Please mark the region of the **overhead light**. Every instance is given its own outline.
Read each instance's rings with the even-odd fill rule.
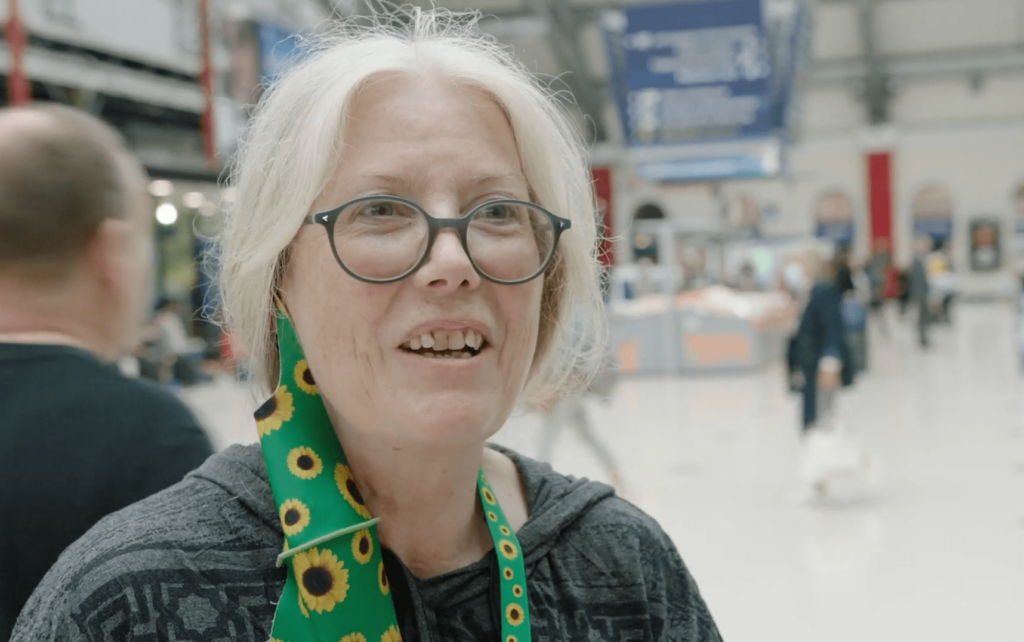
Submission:
[[[172,203],[164,203],[157,207],[155,215],[157,220],[161,225],[170,226],[175,224],[178,218],[178,210]]]
[[[193,191],[187,193],[182,197],[182,201],[185,206],[190,209],[197,209],[201,208],[205,201],[205,196],[200,192]]]
[[[151,195],[158,198],[164,198],[170,195],[173,191],[173,183],[170,181],[161,179],[159,180],[155,180],[150,183],[149,188]]]

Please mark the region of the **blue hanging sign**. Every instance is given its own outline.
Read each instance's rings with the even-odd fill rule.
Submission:
[[[767,136],[773,128],[772,56],[765,30],[760,0],[713,0],[627,8],[619,14],[618,24],[610,20],[609,42],[616,91],[629,146],[661,145]]]
[[[262,87],[268,87],[278,78],[288,65],[295,62],[301,54],[301,48],[299,44],[298,34],[288,29],[272,23],[258,23],[257,28],[257,35],[259,46],[260,72],[260,78]]]

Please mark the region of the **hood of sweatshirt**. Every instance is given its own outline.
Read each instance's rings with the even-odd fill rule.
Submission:
[[[557,545],[561,534],[595,506],[614,497],[614,491],[609,485],[562,475],[553,471],[548,464],[536,461],[500,446],[488,445],[493,449],[506,454],[516,465],[523,481],[528,509],[528,520],[517,533],[524,556],[527,573]],[[212,457],[191,475],[216,484],[238,500],[247,512],[258,518],[265,529],[273,529],[278,537],[283,537],[259,444],[233,446]],[[456,603],[490,587],[489,571],[493,562],[493,551],[476,563],[427,580],[418,580],[407,574],[406,580],[416,588],[416,601],[422,600],[422,606]]]

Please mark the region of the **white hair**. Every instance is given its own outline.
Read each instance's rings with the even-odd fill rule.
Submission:
[[[304,42],[305,56],[264,94],[245,132],[233,173],[237,197],[227,217],[219,246],[220,279],[226,323],[245,351],[252,380],[257,386],[273,385],[279,367],[273,329],[273,299],[287,261],[288,248],[339,162],[347,110],[360,89],[370,80],[383,74],[440,75],[459,85],[480,90],[492,97],[508,116],[528,184],[537,203],[572,222],[572,228],[561,237],[556,257],[544,278],[538,345],[523,396],[527,399],[555,399],[587,383],[602,361],[606,324],[598,281],[596,211],[584,143],[552,91],[544,87],[501,44],[477,31],[479,14],[405,8],[372,18],[369,25],[350,20]]]

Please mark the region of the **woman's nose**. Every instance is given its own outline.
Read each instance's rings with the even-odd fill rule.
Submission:
[[[414,276],[418,286],[427,287],[435,291],[453,291],[462,288],[471,289],[477,287],[481,280],[461,242],[458,232],[452,229],[443,229],[438,232],[425,262]]]

